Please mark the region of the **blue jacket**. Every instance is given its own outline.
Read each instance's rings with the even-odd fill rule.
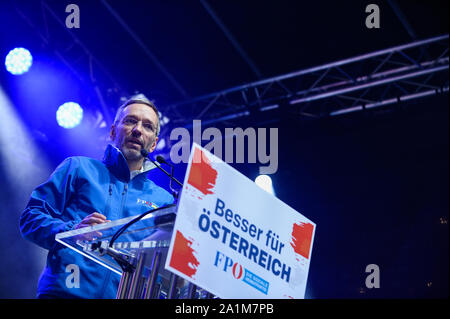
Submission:
[[[55,295],[62,298],[70,297],[89,298],[115,298],[120,277],[116,274],[109,270],[55,241],[55,237],[57,233],[71,230],[88,215],[96,211],[103,214],[110,220],[114,220],[143,213],[150,209],[167,205],[173,203],[173,197],[166,191],[147,178],[147,172],[141,173],[130,180],[130,172],[125,158],[121,152],[111,144],[107,146],[103,162],[93,159],[79,156],[68,158],[61,163],[46,182],[35,189],[20,219],[20,227],[22,235],[27,239],[48,250],[47,263],[39,279],[37,295],[46,294]],[[66,279],[71,274],[69,265],[76,265],[80,268],[79,287],[69,288],[66,284]]]

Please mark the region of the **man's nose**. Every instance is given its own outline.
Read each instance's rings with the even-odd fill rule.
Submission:
[[[133,137],[134,136],[141,136],[142,134],[142,125],[140,121],[135,124],[132,130]]]

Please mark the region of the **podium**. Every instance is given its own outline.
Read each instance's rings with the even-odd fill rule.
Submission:
[[[252,181],[206,150],[194,143],[191,153],[183,187],[177,204],[150,211],[145,215],[133,216],[102,224],[57,234],[56,241],[91,259],[121,276],[117,294],[118,299],[186,298],[257,299],[287,299],[304,298],[315,232],[316,224],[272,195],[259,187]]]
[[[164,268],[172,234],[177,208],[174,204],[148,214],[138,220],[139,216],[132,216],[102,224],[86,227],[57,234],[56,241],[84,256],[94,261],[113,272],[121,276],[116,298],[121,299],[211,299],[213,295],[183,279]],[[118,238],[113,237],[118,232],[122,232]]]

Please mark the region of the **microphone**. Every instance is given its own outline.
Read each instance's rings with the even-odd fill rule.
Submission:
[[[175,181],[178,185],[182,187],[184,185],[174,177],[173,176],[173,166],[169,165],[161,155],[158,155],[157,157],[157,161],[159,162],[156,162],[150,157],[148,152],[144,149],[141,149],[141,155],[146,158],[147,158],[156,166],[168,176],[171,180],[171,181]],[[164,163],[172,167],[172,174],[170,174],[165,170],[161,167],[159,163]]]
[[[164,157],[160,155],[157,155],[156,158],[157,161],[162,164],[166,164],[170,166],[172,165],[168,164]]]
[[[168,163],[167,162],[163,156],[157,154],[156,159],[160,164],[165,164],[171,167],[170,175],[171,179],[170,181],[170,185],[169,186],[173,194],[175,194],[174,196],[178,197],[178,193],[173,187],[173,182],[174,178],[173,177],[173,173],[174,167]]]

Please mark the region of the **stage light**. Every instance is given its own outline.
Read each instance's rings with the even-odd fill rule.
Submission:
[[[1,186],[2,210],[10,212],[7,218],[2,218],[0,227],[1,241],[10,244],[1,246],[2,258],[2,271],[8,272],[8,278],[1,277],[2,294],[6,292],[3,287],[8,283],[17,287],[12,295],[33,297],[35,293],[34,288],[29,289],[30,283],[38,278],[42,265],[45,264],[46,256],[45,249],[33,249],[22,240],[19,240],[18,225],[19,216],[23,209],[24,205],[29,199],[34,188],[48,178],[52,171],[53,166],[48,161],[48,157],[42,155],[46,152],[39,147],[31,128],[22,121],[22,112],[20,104],[14,105],[0,84],[0,166]]]
[[[170,121],[170,119],[166,116],[165,116],[160,112],[158,112],[158,114],[160,121],[160,125],[161,127],[169,123]]]
[[[159,139],[157,144],[155,150],[160,151],[162,151],[165,147],[166,146],[165,139],[161,138],[163,139]]]
[[[32,55],[27,49],[23,48],[15,48],[8,53],[5,59],[5,64],[6,68],[11,74],[16,75],[20,75],[28,71],[32,64]]]
[[[255,182],[259,187],[265,190],[271,194],[275,195],[275,193],[273,187],[271,178],[267,175],[258,175],[260,176],[256,177]]]
[[[58,109],[56,115],[57,121],[60,126],[67,129],[73,128],[80,124],[83,116],[83,110],[80,105],[74,102],[68,102],[61,105]]]

